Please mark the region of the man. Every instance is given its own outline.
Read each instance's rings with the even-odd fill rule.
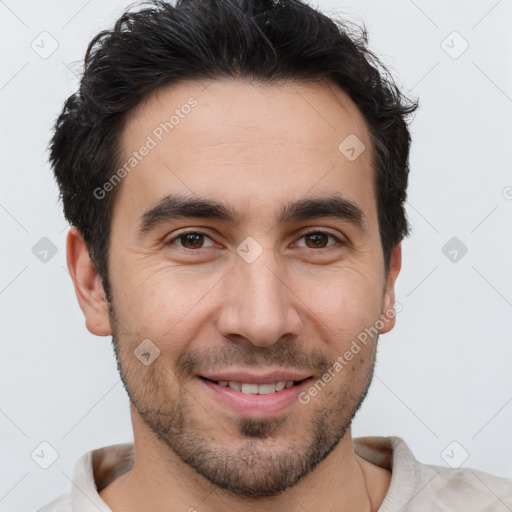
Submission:
[[[269,511],[382,511],[428,510],[501,511],[512,509],[512,482],[473,469],[451,469],[419,463],[399,437],[352,438],[351,423],[371,384],[379,335],[391,331],[395,322],[395,282],[401,267],[401,240],[409,233],[404,211],[410,139],[406,119],[418,105],[407,101],[366,46],[365,33],[359,36],[299,1],[187,0],[173,5],[159,2],[138,12],[126,12],[111,30],[98,34],[88,48],[80,90],[69,98],[57,122],[51,145],[51,159],[71,228],[67,241],[68,265],[88,330],[99,336],[111,335],[121,377],[130,399],[134,443],[103,447],[86,454],[76,463],[73,491],[40,510],[49,511]]]

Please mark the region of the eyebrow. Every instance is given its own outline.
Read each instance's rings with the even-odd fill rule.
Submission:
[[[242,216],[230,206],[214,200],[192,196],[186,196],[178,194],[172,194],[166,196],[139,217],[136,233],[140,237],[159,227],[177,219],[192,218],[214,219],[233,224],[241,224]],[[303,221],[312,219],[328,217],[350,222],[362,231],[366,231],[367,220],[362,210],[352,201],[339,194],[331,194],[324,197],[303,198],[287,203],[282,209],[277,218],[277,222],[282,224],[297,221]]]

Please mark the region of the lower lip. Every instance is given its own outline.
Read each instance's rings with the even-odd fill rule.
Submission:
[[[248,394],[226,387],[220,385],[199,377],[200,382],[204,385],[207,391],[212,393],[216,399],[227,406],[232,410],[239,415],[249,417],[266,417],[280,413],[284,411],[294,403],[298,401],[298,395],[309,385],[312,378],[308,378],[293,386],[271,394]]]

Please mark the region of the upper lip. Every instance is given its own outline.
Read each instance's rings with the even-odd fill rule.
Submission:
[[[203,373],[198,376],[215,381],[230,381],[254,384],[269,384],[277,382],[300,381],[310,377],[311,375],[302,373],[295,371],[278,370],[261,374],[257,374],[246,371],[221,371],[213,373]]]

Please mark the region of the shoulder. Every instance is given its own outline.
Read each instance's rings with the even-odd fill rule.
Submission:
[[[133,464],[134,443],[123,443],[94,449],[83,454],[75,464],[73,475],[73,486],[70,493],[61,496],[42,507],[36,512],[82,512],[91,510],[103,512],[110,512],[110,510],[102,500],[97,491],[130,469]]]
[[[61,496],[53,500],[41,508],[35,512],[72,512],[71,498],[71,494],[69,493]]]
[[[435,510],[444,510],[448,505],[454,510],[464,510],[468,512],[510,512],[512,508],[512,479],[505,478],[487,473],[483,471],[467,467],[454,469],[440,466],[418,463],[418,469],[425,487],[418,493],[417,503],[428,503]]]
[[[512,479],[497,476],[472,468],[457,468],[423,463],[417,460],[403,439],[395,436],[388,437],[372,437],[354,438],[356,453],[372,463],[390,470],[392,474],[389,488],[379,512],[414,512],[428,510],[432,512],[458,511],[471,512],[512,512]]]

